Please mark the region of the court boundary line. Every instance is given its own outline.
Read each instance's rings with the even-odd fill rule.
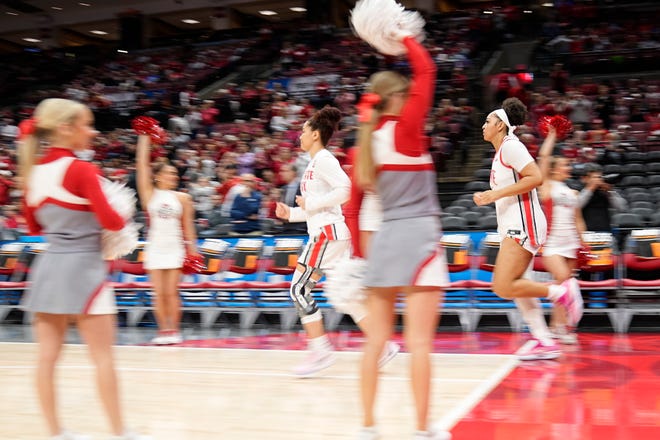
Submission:
[[[498,368],[490,377],[485,380],[473,390],[455,406],[451,409],[436,423],[438,427],[444,430],[451,430],[461,420],[475,407],[496,387],[522,362],[513,354],[510,359],[503,365]]]

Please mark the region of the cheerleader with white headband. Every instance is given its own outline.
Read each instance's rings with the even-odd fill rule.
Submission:
[[[583,304],[580,290],[576,280],[572,277],[560,284],[549,285],[532,281],[526,277],[531,271],[534,256],[546,240],[547,224],[536,190],[543,182],[541,170],[524,146],[514,134],[517,125],[524,124],[527,114],[526,106],[517,97],[504,100],[501,108],[490,113],[482,127],[483,138],[494,146],[495,152],[492,165],[490,183],[491,190],[475,193],[473,199],[478,206],[495,203],[498,222],[498,232],[501,242],[493,273],[492,289],[498,296],[515,301],[534,338],[517,353],[522,360],[558,358],[560,352],[558,346],[553,342],[542,312],[538,298],[546,297],[565,308],[571,325],[577,325],[582,314]]]

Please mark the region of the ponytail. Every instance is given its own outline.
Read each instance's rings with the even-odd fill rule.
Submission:
[[[86,106],[78,102],[70,100],[58,98],[50,98],[42,101],[36,108],[32,118],[22,121],[19,125],[20,132],[18,152],[19,175],[22,179],[23,185],[26,186],[33,166],[36,163],[42,141],[50,141],[58,126],[64,123],[71,123],[75,118],[79,117]]]
[[[40,145],[40,139],[34,134],[23,136],[23,139],[19,141],[18,150],[18,155],[19,175],[22,179],[22,185],[26,185],[31,171],[36,161],[36,158],[38,154]]]

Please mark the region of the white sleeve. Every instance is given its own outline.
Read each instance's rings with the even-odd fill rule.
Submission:
[[[307,220],[307,216],[306,211],[299,207],[291,207],[289,211],[289,216],[288,221],[291,222],[302,222]]]
[[[535,161],[534,160],[522,142],[515,140],[506,140],[502,145],[501,157],[503,164],[512,168],[519,173],[531,162]]]
[[[339,164],[338,160],[328,152],[317,160],[314,169],[315,175],[330,186],[331,190],[325,194],[308,197],[305,198],[305,209],[312,211],[328,207],[339,206],[347,202],[350,197],[350,189],[351,185],[350,180]]]

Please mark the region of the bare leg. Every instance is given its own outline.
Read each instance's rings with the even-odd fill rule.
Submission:
[[[366,301],[368,314],[371,318],[370,331],[366,333],[367,339],[363,349],[364,351],[361,366],[361,391],[363,410],[363,425],[369,427],[375,425],[374,414],[374,408],[379,377],[378,362],[386,342],[390,339],[393,331],[394,317],[394,309],[396,298],[396,290],[390,288],[386,289],[372,289],[368,292]]]
[[[88,347],[90,356],[96,368],[96,379],[99,395],[110,423],[111,430],[114,435],[123,435],[124,428],[121,416],[119,398],[119,393],[112,346],[115,338],[116,316],[112,315],[84,315],[78,317],[78,328],[83,339]]]
[[[153,284],[154,294],[153,303],[154,301],[154,313],[157,323],[159,331],[167,330],[169,325],[167,311],[167,302],[164,296],[165,294],[165,281],[164,270],[153,270],[148,273]]]
[[[178,286],[181,276],[181,272],[177,269],[163,271],[163,287],[164,311],[166,318],[167,325],[166,330],[172,330],[179,331],[182,311],[181,310],[181,299],[179,293]]]
[[[55,367],[60,355],[66,332],[69,316],[63,315],[37,313],[33,323],[38,343],[38,360],[36,372],[36,386],[42,412],[45,419],[50,436],[60,435],[61,431],[61,426],[58,419],[54,379]]]
[[[416,409],[416,429],[420,431],[426,431],[428,426],[428,417],[431,389],[431,367],[430,356],[434,337],[439,318],[438,307],[441,296],[440,291],[427,288],[416,288],[406,293],[405,332],[406,343],[412,355],[411,364],[411,383]]]
[[[494,270],[492,288],[494,293],[505,299],[511,299],[523,297],[547,297],[548,293],[548,288],[545,284],[522,278],[530,263],[532,261],[533,255],[517,243],[512,239],[507,237],[501,242]]]

